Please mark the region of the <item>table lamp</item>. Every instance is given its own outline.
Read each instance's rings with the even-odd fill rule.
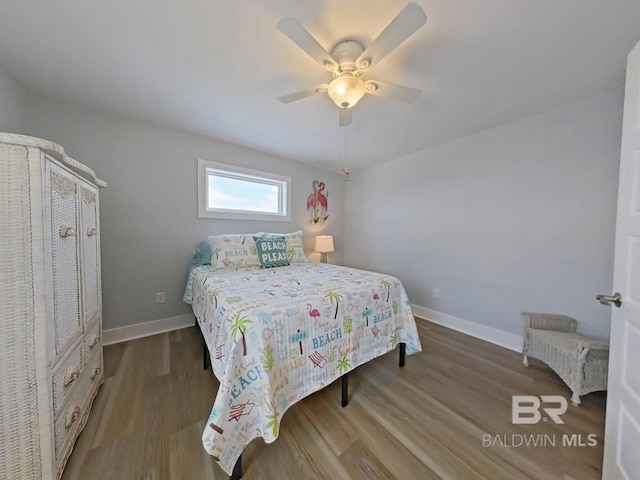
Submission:
[[[327,263],[327,252],[333,252],[334,250],[333,236],[327,235],[321,235],[315,237],[315,251],[322,253],[321,254],[321,263]]]

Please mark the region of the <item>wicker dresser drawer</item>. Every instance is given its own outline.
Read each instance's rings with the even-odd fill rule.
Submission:
[[[67,359],[58,366],[52,377],[53,405],[56,414],[66,398],[77,384],[85,362],[85,355],[82,343],[78,343]]]
[[[59,412],[54,426],[55,448],[56,461],[60,461],[66,456],[71,445],[75,440],[79,431],[86,423],[88,411],[98,386],[103,382],[102,351],[97,351],[91,357],[82,371],[75,389],[73,389],[68,401],[63,404],[63,408]]]
[[[91,384],[89,391],[93,392],[97,386],[103,383],[104,375],[103,359],[102,354],[102,349],[96,350],[94,354],[90,357],[85,369],[90,380]]]
[[[89,358],[94,352],[98,350],[102,350],[102,338],[101,323],[100,321],[91,326],[87,332],[84,337],[84,352],[85,360],[89,360]]]
[[[84,398],[91,383],[89,376],[84,374],[79,379],[76,388],[73,390],[68,402],[65,403],[63,408],[59,412],[54,426],[55,448],[55,456],[58,461],[63,457],[68,444],[75,439],[75,434],[78,429],[82,419],[83,410],[82,410]]]

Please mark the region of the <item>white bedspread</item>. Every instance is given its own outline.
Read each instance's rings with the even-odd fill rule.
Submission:
[[[325,264],[307,262],[269,269],[249,268],[214,270],[199,266],[191,271],[184,300],[191,303],[209,349],[214,373],[221,383],[203,437],[203,445],[227,473],[231,473],[236,460],[251,440],[260,436],[269,444],[278,437],[280,421],[286,409],[306,396],[324,387],[348,371],[393,349],[400,343],[405,343],[408,355],[421,350],[417,329],[405,290],[397,278],[382,274]]]

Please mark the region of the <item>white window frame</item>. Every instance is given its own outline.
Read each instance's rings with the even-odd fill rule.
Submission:
[[[291,178],[286,176],[210,161],[198,158],[198,218],[215,218],[249,220],[291,221]],[[211,171],[218,171],[228,176],[249,180],[253,178],[259,183],[277,185],[280,189],[279,212],[275,213],[212,208],[208,208],[208,176]]]

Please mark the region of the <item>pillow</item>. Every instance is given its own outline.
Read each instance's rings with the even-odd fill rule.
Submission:
[[[261,232],[257,235],[264,237],[283,236],[287,245],[287,255],[290,263],[300,263],[309,261],[304,252],[303,241],[303,231],[299,229],[299,231],[287,234],[267,233]]]
[[[272,236],[254,236],[253,238],[256,246],[258,259],[261,268],[270,268],[280,266],[287,266],[290,264],[287,253],[287,247],[285,239],[282,235],[278,236],[274,235]]]
[[[254,240],[251,234],[229,234],[227,235],[217,235],[208,237],[208,242],[211,246],[212,251],[211,264],[213,268],[227,268],[259,266],[256,248]]]

